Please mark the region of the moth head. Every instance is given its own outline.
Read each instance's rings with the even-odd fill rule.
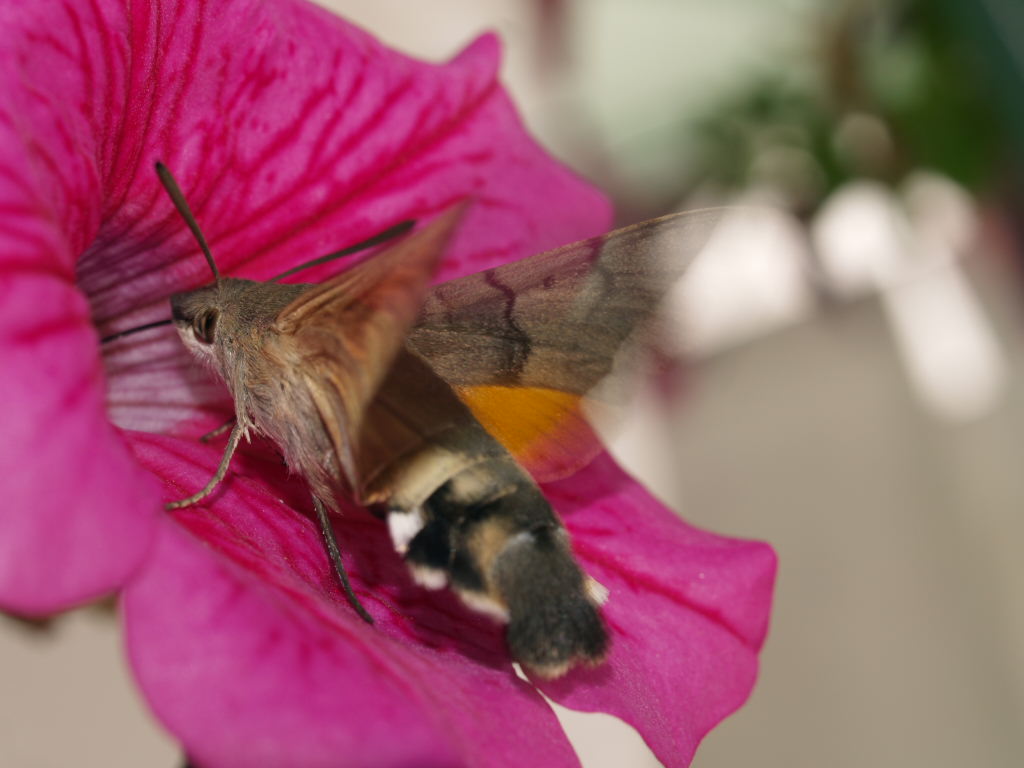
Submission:
[[[170,297],[172,320],[185,346],[198,359],[224,374],[240,356],[249,351],[258,351],[264,334],[270,329],[278,313],[308,286],[300,284],[276,284],[243,279],[221,277],[218,281],[193,290],[177,293]]]
[[[219,368],[215,347],[219,338],[224,338],[225,330],[219,327],[224,319],[221,285],[211,284],[197,289],[172,295],[171,304],[173,322],[186,348],[201,361],[212,366]]]

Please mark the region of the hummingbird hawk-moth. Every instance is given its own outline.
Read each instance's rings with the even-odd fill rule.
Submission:
[[[205,489],[168,507],[191,505],[210,493],[224,477],[237,444],[251,433],[266,435],[279,447],[288,466],[308,482],[331,561],[355,610],[372,622],[348,584],[328,516],[340,493],[384,514],[395,549],[420,585],[433,589],[449,586],[471,607],[507,623],[506,639],[512,657],[543,677],[558,676],[577,663],[600,663],[610,640],[599,610],[608,593],[576,562],[566,529],[536,483],[569,474],[587,463],[601,448],[581,411],[589,395],[611,373],[617,357],[651,320],[661,299],[705,241],[717,216],[704,210],[652,220],[432,287],[434,272],[467,204],[456,205],[410,235],[411,223],[398,226],[351,250],[403,235],[369,257],[321,284],[286,284],[277,281],[325,257],[263,282],[221,276],[196,221],[169,171],[158,162],[157,173],[211,265],[213,283],[171,296],[172,319],[187,349],[221,375],[234,399],[236,419],[218,470]]]

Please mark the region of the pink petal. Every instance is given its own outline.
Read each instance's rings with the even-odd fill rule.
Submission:
[[[89,122],[77,108],[82,93],[95,85],[89,72],[67,64],[65,54],[75,37],[61,37],[59,29],[41,25],[30,38],[40,57],[29,55],[25,28],[19,28],[23,7],[7,3],[0,12],[5,43],[0,49],[0,358],[0,402],[4,403],[3,439],[0,443],[0,607],[30,614],[49,613],[117,588],[137,566],[148,547],[157,509],[156,484],[132,459],[120,435],[110,426],[104,411],[105,386],[87,301],[75,286],[74,262],[99,227],[101,203],[95,187],[95,169],[87,156],[96,149]]]
[[[604,456],[570,479],[544,486],[545,493],[565,520],[576,551],[586,571],[611,591],[603,612],[613,636],[609,660],[599,668],[578,670],[555,682],[535,681],[548,696],[570,708],[614,714],[635,726],[659,759],[667,766],[687,765],[703,735],[746,700],[757,674],[757,655],[767,631],[776,563],[774,552],[767,545],[726,538],[692,528],[666,509]]]
[[[334,584],[315,525],[292,506],[310,507],[300,483],[287,479],[279,463],[248,455],[240,462],[247,476],[233,476],[207,507],[185,509],[161,527],[159,540],[145,573],[124,592],[125,631],[134,672],[155,711],[200,765],[213,766],[456,765],[518,765],[527,753],[532,764],[548,766],[578,764],[551,711],[532,687],[515,677],[505,656],[500,628],[462,609],[448,593],[429,593],[412,584],[390,546],[384,525],[361,510],[350,510],[336,525],[355,590],[377,622],[372,627],[359,620]],[[172,438],[139,435],[134,444],[142,462],[187,488],[195,487],[211,474],[217,458],[202,446]],[[259,470],[261,481],[246,479]]]
[[[0,311],[4,375],[0,390],[9,411],[1,489],[7,504],[0,518],[0,603],[15,610],[40,612],[60,608],[115,587],[133,570],[146,548],[155,508],[152,484],[134,465],[104,413],[104,387],[91,320],[105,334],[166,316],[169,293],[209,280],[208,271],[151,170],[156,158],[169,164],[187,193],[226,274],[259,277],[362,239],[399,220],[431,215],[454,199],[473,194],[476,204],[456,245],[447,274],[474,269],[600,231],[610,213],[604,197],[556,164],[527,137],[495,77],[498,44],[486,36],[448,65],[427,65],[399,55],[319,8],[294,0],[154,3],[66,2],[8,4],[0,10],[7,45],[0,52],[0,273],[6,295]],[[185,422],[216,423],[225,404],[224,391],[188,362],[173,335],[156,331],[104,346],[109,414],[123,427],[165,432]],[[304,279],[323,278],[323,267]]]
[[[98,596],[119,586],[137,567],[146,551],[158,509],[157,484],[133,460],[120,435],[107,421],[104,411],[104,383],[85,303],[71,281],[48,273],[43,256],[25,252],[25,261],[36,260],[15,278],[0,265],[0,279],[17,279],[18,287],[0,302],[0,349],[5,373],[0,378],[0,401],[6,405],[0,459],[0,607],[22,613],[42,615]],[[0,251],[6,250],[12,241],[0,234]]]

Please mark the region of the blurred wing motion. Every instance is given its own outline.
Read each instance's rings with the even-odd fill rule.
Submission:
[[[573,556],[568,532],[527,470],[543,478],[573,471],[594,456],[599,444],[579,411],[583,401],[613,370],[617,354],[655,312],[663,296],[705,242],[718,215],[700,212],[655,220],[438,286],[430,291],[427,284],[462,211],[456,208],[411,237],[321,286],[309,288],[277,315],[274,356],[287,347],[293,357],[279,368],[298,383],[274,396],[293,403],[309,426],[297,440],[287,419],[264,419],[291,465],[305,476],[319,499],[330,499],[332,486],[343,479],[360,503],[385,505],[391,539],[418,583],[433,590],[448,584],[469,606],[508,623],[506,637],[512,656],[540,675],[554,678],[578,663],[597,664],[605,657],[610,637],[598,610],[608,593],[587,576]]]
[[[433,590],[448,585],[472,608],[507,623],[506,638],[511,655],[538,675],[557,677],[576,664],[599,664],[606,656],[610,637],[599,610],[609,593],[586,574],[574,558],[568,532],[527,469],[542,479],[568,473],[590,460],[599,444],[581,414],[581,404],[614,369],[621,352],[654,314],[663,297],[707,240],[719,215],[697,212],[654,220],[429,289],[436,267],[466,207],[459,203],[414,234],[319,285],[293,285],[221,277],[184,199],[167,169],[158,165],[160,176],[210,262],[214,283],[172,296],[172,317],[185,344],[201,359],[214,364],[234,394],[237,420],[216,474],[201,492],[170,506],[189,506],[207,495],[222,481],[238,441],[252,429],[277,443],[288,465],[308,481],[332,566],[352,605],[369,621],[349,583],[326,507],[338,508],[337,491],[350,491],[359,502],[384,506],[391,540],[418,583]]]
[[[443,250],[466,208],[460,204],[445,212],[427,227],[373,257],[304,292],[282,310],[275,321],[275,330],[294,342],[293,352],[301,361],[305,384],[332,442],[350,488],[358,488],[354,450],[366,410],[395,359],[428,291]]]
[[[408,346],[428,361],[468,405],[476,418],[540,481],[569,475],[593,459],[601,445],[580,410],[589,392],[612,372],[617,354],[653,316],[663,297],[706,243],[722,212],[703,210],[661,217],[437,286],[427,298],[419,318],[408,338]]]

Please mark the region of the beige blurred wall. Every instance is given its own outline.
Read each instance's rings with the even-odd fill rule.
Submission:
[[[694,764],[700,768],[755,765],[766,768],[896,766],[901,768],[1014,767],[1024,764],[1024,536],[1022,450],[1024,443],[1024,327],[1016,276],[982,260],[972,267],[972,281],[1007,359],[1009,379],[987,414],[959,425],[936,420],[911,390],[886,317],[877,298],[859,302],[703,361],[692,373],[687,396],[647,439],[653,457],[671,445],[678,471],[649,478],[650,485],[694,523],[726,534],[770,540],[780,559],[775,608],[760,679],[749,704],[708,736]],[[639,476],[655,465],[640,450],[626,458]]]
[[[0,616],[0,767],[18,768],[178,768],[181,764],[180,750],[152,719],[133,686],[124,658],[117,622],[109,610],[90,607],[56,619],[48,632],[32,628]]]

